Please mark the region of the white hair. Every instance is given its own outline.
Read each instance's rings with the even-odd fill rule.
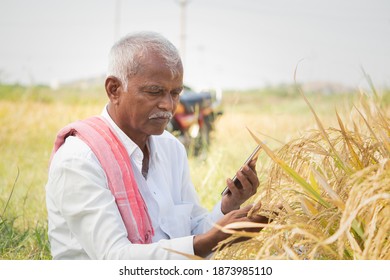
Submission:
[[[177,66],[181,64],[181,59],[177,48],[167,39],[158,33],[154,32],[138,32],[129,34],[115,43],[111,49],[109,56],[107,76],[114,76],[120,80],[127,91],[128,79],[136,74],[139,68],[141,62],[141,58],[146,56],[149,51],[154,51],[160,54],[165,61],[167,66],[169,67],[173,75],[177,75]]]

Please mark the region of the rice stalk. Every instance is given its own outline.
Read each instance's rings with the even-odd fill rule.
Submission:
[[[349,136],[349,134],[346,130],[342,121],[339,115],[336,110],[336,114],[337,118],[340,128],[343,138],[344,138],[350,154],[351,154],[353,160],[354,166],[354,167],[358,169],[362,169],[363,167],[363,165],[355,151],[352,145],[351,140]]]

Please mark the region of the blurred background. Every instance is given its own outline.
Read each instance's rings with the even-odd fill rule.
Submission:
[[[364,83],[361,67],[370,74],[377,86],[389,85],[390,81],[390,2],[386,0],[331,0],[327,1],[315,0],[164,0],[34,0],[1,0],[0,5],[0,81],[30,84],[47,84],[54,88],[67,83],[83,80],[89,82],[104,76],[109,49],[116,39],[130,32],[144,30],[152,30],[162,33],[180,49],[185,65],[185,83],[196,89],[215,87],[226,89],[246,89],[292,82],[295,67],[299,64],[297,81],[309,83],[314,87],[347,86],[357,87]]]

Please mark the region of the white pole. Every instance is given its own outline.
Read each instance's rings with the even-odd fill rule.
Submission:
[[[116,41],[118,40],[120,36],[120,32],[121,14],[121,0],[116,0],[115,5],[114,26],[114,41]]]
[[[183,63],[184,65],[186,53],[186,9],[188,2],[187,0],[179,0],[180,10],[180,52]]]

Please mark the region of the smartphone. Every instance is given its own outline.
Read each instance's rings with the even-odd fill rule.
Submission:
[[[246,165],[248,165],[252,160],[256,160],[257,161],[258,156],[262,146],[258,145],[244,163],[241,167],[240,170]],[[236,187],[241,188],[242,188],[241,182],[238,179],[235,174],[235,176],[232,179],[232,180],[236,186]],[[222,196],[228,193],[229,191],[228,187],[226,186],[224,190],[223,190],[221,194]]]

